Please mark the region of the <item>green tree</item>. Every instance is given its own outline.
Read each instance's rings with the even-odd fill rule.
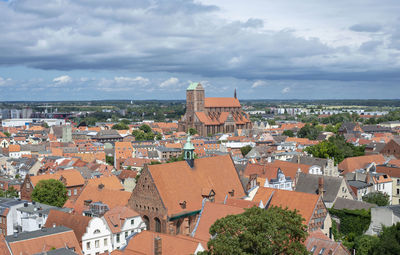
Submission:
[[[294,137],[294,132],[291,130],[287,130],[283,131],[282,135],[284,135],[290,137]]]
[[[4,132],[3,132],[5,136],[6,134],[6,137],[10,137],[12,135],[8,132]]]
[[[62,207],[68,198],[67,195],[67,190],[65,186],[61,181],[53,179],[50,179],[46,180],[42,180],[38,182],[33,191],[31,196],[33,201],[34,201],[54,206],[61,207]]]
[[[19,196],[18,192],[15,188],[11,186],[12,187],[9,187],[7,191],[5,193],[5,197],[10,198],[18,198]]]
[[[44,124],[40,125],[45,128],[49,128],[49,125],[45,122],[42,123]]]
[[[327,141],[323,141],[316,145],[307,147],[305,151],[311,154],[315,157],[324,158],[334,158],[335,164],[340,163],[344,158],[364,155],[365,146],[355,146],[351,143],[347,143],[343,136],[331,136]]]
[[[119,130],[128,130],[129,128],[130,127],[126,124],[121,122],[122,123],[118,123],[112,126],[112,129]]]
[[[110,156],[106,155],[106,163],[110,165],[114,165],[114,156]]]
[[[253,148],[249,145],[245,146],[240,149],[243,156],[245,157],[252,149]]]
[[[316,140],[316,139],[321,132],[319,128],[315,125],[306,124],[306,125],[299,130],[297,134],[298,137],[301,138],[307,138],[311,140]]]
[[[379,236],[379,240],[378,244],[374,246],[372,254],[377,255],[383,254],[388,255],[396,255],[400,254],[400,223],[398,223],[390,227],[383,227],[382,233]]]
[[[150,133],[152,131],[150,126],[146,124],[144,124],[140,126],[139,129],[146,133]]]
[[[189,134],[192,135],[197,134],[198,133],[196,129],[192,128],[189,129]]]
[[[367,194],[362,197],[362,200],[366,202],[375,204],[379,206],[386,206],[390,204],[389,195],[385,193],[377,192],[372,192]]]
[[[367,255],[372,254],[373,249],[379,244],[379,238],[374,236],[364,235],[361,236],[355,239],[355,243],[354,247],[357,255]]]
[[[302,218],[297,212],[277,207],[272,207],[267,210],[257,207],[253,207],[238,215],[230,215],[224,218],[217,220],[210,228],[209,233],[214,237],[208,243],[208,250],[201,254],[211,254],[215,255],[224,254],[240,254],[244,255],[249,254],[290,254],[295,255],[308,254],[306,248],[303,244],[307,236],[306,226],[302,224]]]

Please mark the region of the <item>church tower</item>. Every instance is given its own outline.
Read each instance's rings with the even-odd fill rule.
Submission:
[[[186,113],[188,124],[188,128],[189,128],[194,126],[194,118],[195,112],[203,112],[204,110],[205,92],[203,86],[199,83],[191,83],[187,89],[186,92]]]

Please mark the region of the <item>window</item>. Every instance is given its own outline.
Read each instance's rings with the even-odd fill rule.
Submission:
[[[125,239],[127,239],[128,235],[128,231],[126,231],[125,234]]]
[[[77,189],[75,187],[74,191],[74,195],[77,195]]]
[[[309,251],[312,253],[316,250],[316,246],[313,246],[311,250]]]
[[[96,240],[95,243],[95,248],[99,248],[99,240]]]
[[[87,242],[86,245],[86,249],[89,250],[90,250],[90,242]]]
[[[326,248],[322,248],[318,254],[321,255],[324,253],[325,249]]]
[[[400,185],[400,179],[397,179],[397,185]]]
[[[71,190],[68,190],[68,196],[71,196]]]
[[[104,240],[104,246],[107,246],[108,244],[108,239],[106,237]]]
[[[399,195],[400,193],[400,189],[397,189],[397,195]]]
[[[131,225],[134,225],[134,219],[131,219]]]
[[[40,229],[41,228],[41,224],[38,224],[38,228]]]
[[[119,243],[120,241],[120,236],[119,232],[116,236],[116,242]]]
[[[101,232],[99,231],[101,230],[97,229],[93,232],[93,234],[97,234]]]

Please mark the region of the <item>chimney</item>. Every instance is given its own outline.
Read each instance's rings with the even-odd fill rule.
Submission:
[[[154,255],[162,255],[162,239],[158,236],[154,238]]]
[[[103,189],[105,185],[101,183],[101,184],[98,185],[98,189],[101,190]]]
[[[323,177],[319,177],[318,186],[318,194],[322,196],[323,198],[324,186],[324,181]]]

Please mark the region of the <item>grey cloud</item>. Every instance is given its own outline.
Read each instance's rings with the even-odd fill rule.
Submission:
[[[356,32],[379,32],[382,28],[382,26],[378,24],[374,24],[370,23],[372,24],[356,24],[350,27],[349,29]]]
[[[47,70],[124,70],[134,72],[160,72],[181,73],[206,77],[233,77],[246,80],[283,79],[287,78],[310,79],[351,80],[364,79],[364,70],[375,74],[377,79],[387,74],[379,71],[387,69],[385,65],[376,66],[358,54],[367,54],[379,45],[375,42],[366,42],[355,52],[349,47],[336,48],[323,42],[318,38],[307,38],[297,35],[295,30],[288,29],[277,31],[265,29],[262,19],[251,18],[244,22],[236,21],[227,21],[213,14],[219,9],[215,6],[202,4],[192,0],[96,1],[95,7],[90,0],[55,1],[49,0],[14,0],[11,5],[0,4],[0,11],[8,21],[0,20],[0,29],[2,33],[0,40],[0,66],[20,65]],[[352,31],[373,31],[378,26],[354,25]],[[353,70],[358,70],[354,74],[348,75]]]

